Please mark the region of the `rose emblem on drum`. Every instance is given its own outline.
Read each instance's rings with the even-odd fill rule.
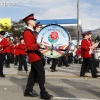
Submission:
[[[59,37],[57,32],[55,30],[54,32],[50,32],[52,33],[48,36],[48,41],[52,43],[53,44],[57,42]]]
[[[57,58],[62,56],[68,52],[71,44],[70,45],[71,40],[70,36],[67,30],[65,30],[62,26],[55,24],[51,25],[48,25],[42,28],[43,29],[39,32],[37,40],[37,43],[42,43],[42,44],[39,50],[44,56],[51,58]]]

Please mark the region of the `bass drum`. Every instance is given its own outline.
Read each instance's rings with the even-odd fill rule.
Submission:
[[[45,56],[51,58],[57,58],[62,56],[66,54],[66,52],[67,54],[69,50],[71,45],[71,38],[68,31],[66,31],[63,27],[59,25],[54,24],[52,25],[48,25],[41,29],[41,30],[38,35],[37,39],[37,43],[40,43],[41,41],[42,44],[39,51]]]

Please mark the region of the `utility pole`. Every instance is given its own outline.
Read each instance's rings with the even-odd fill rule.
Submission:
[[[79,0],[77,0],[77,45],[79,45],[79,27],[80,29],[79,24]]]

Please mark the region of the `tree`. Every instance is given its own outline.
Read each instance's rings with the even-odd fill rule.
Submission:
[[[21,20],[17,21],[19,22],[13,21],[12,20],[12,24],[10,29],[10,33],[12,33],[14,37],[16,36],[20,37],[22,34],[23,36],[23,34],[25,27],[24,28],[25,25],[23,21]]]
[[[0,25],[0,29],[1,29],[6,32],[11,33],[13,37],[17,37],[15,36],[20,37],[22,34],[23,36],[23,34],[25,27],[24,28],[25,25],[23,21],[21,20],[17,21],[19,22],[13,21],[12,20],[12,25],[10,26],[5,23],[5,25],[1,24]]]

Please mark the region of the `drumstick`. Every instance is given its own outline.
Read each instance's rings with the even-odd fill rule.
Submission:
[[[44,37],[42,35],[41,39],[40,46],[41,48],[43,46],[42,42]]]
[[[41,40],[41,44],[42,42],[44,37],[42,35]]]

